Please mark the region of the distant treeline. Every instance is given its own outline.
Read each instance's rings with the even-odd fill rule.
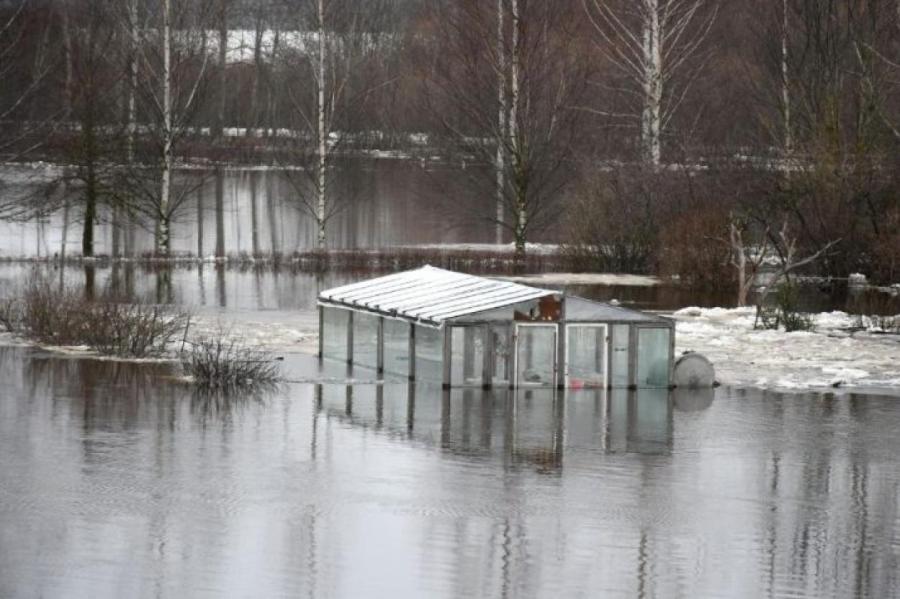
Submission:
[[[5,161],[52,160],[67,164],[64,194],[37,191],[31,198],[0,201],[0,217],[23,219],[63,210],[82,226],[82,254],[91,256],[100,206],[112,212],[116,230],[136,221],[155,232],[157,254],[169,255],[171,222],[181,216],[193,188],[171,175],[182,164],[266,163],[290,167],[293,199],[319,225],[318,247],[325,248],[330,218],[353,205],[334,192],[335,158],[355,152],[479,164],[486,168],[462,169],[456,194],[460,218],[489,219],[497,225],[497,241],[513,241],[522,254],[529,239],[549,225],[567,221],[563,243],[590,268],[670,271],[695,281],[742,278],[736,263],[752,266],[761,253],[792,260],[824,274],[843,275],[859,270],[882,280],[900,277],[900,184],[900,4],[883,0],[762,0],[742,3],[717,0],[62,0],[4,0],[0,7],[0,155]]]

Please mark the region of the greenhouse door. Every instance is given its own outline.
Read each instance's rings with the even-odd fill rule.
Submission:
[[[573,388],[607,388],[607,383],[608,343],[607,326],[603,324],[579,325],[566,325],[566,358],[565,365],[566,387]]]
[[[515,328],[515,369],[517,386],[556,386],[557,342],[557,325],[535,324],[528,324],[516,323]]]

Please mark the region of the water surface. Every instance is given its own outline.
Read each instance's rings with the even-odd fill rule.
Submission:
[[[899,402],[874,396],[784,395],[725,388],[707,396],[660,393],[442,390],[393,380],[384,384],[292,383],[273,393],[227,400],[200,396],[166,378],[168,367],[63,358],[32,349],[0,347],[0,591],[1,597],[182,597],[186,596],[433,597],[717,597],[886,597],[900,594]],[[320,374],[315,359],[289,355],[287,371],[291,379],[340,380],[340,367]]]

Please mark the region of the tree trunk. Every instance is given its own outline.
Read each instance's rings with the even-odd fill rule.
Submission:
[[[95,136],[96,122],[94,116],[94,104],[90,96],[85,103],[84,110],[84,118],[81,124],[81,142],[83,154],[86,161],[84,175],[84,216],[82,240],[82,257],[94,257],[94,239],[95,223],[97,219],[97,208],[99,189],[96,160],[97,154],[97,141]],[[88,84],[88,93],[92,92],[93,82]]]
[[[644,5],[643,40],[643,57],[644,79],[643,84],[644,102],[641,121],[642,131],[642,159],[648,165],[659,166],[661,157],[660,142],[661,120],[661,109],[663,89],[663,74],[661,39],[658,0],[642,0]]]
[[[521,26],[518,0],[510,0],[511,16],[511,35],[512,39],[510,61],[510,102],[508,122],[508,131],[513,171],[513,178],[512,182],[516,208],[514,232],[515,254],[517,259],[524,258],[526,250],[526,241],[528,217],[527,210],[527,180],[523,173],[524,163],[523,149],[519,135],[520,79],[520,56],[519,39]]]
[[[70,218],[70,204],[68,198],[64,199],[63,212],[63,220],[61,236],[60,257],[62,263],[64,264],[66,260],[68,231]]]
[[[129,7],[129,22],[131,42],[131,54],[129,58],[129,72],[130,82],[127,100],[127,133],[126,148],[127,160],[129,164],[134,163],[136,128],[136,93],[138,82],[138,0],[130,0]]]
[[[111,252],[112,258],[117,259],[121,257],[121,239],[122,235],[121,230],[121,209],[116,203],[112,207],[111,237]]]
[[[782,0],[781,60],[781,74],[783,125],[783,133],[784,155],[787,159],[792,155],[793,151],[792,120],[792,111],[789,80],[788,49],[788,0]]]
[[[197,191],[196,200],[197,222],[197,255],[199,259],[202,259],[204,255],[204,219],[203,196],[203,188],[201,185]]]
[[[316,218],[318,230],[317,248],[323,252],[326,248],[326,176],[328,145],[326,125],[326,100],[325,95],[326,57],[324,0],[318,0],[318,77],[317,104],[318,138],[317,193]]]
[[[93,165],[89,165],[86,180],[84,218],[82,240],[82,256],[87,257],[93,257],[94,235],[94,222],[96,221],[97,185]]]
[[[225,241],[224,206],[224,173],[222,169],[218,168],[215,173],[215,207],[216,229],[216,247],[215,254],[216,258],[224,258],[226,254]]]
[[[64,120],[68,121],[71,117],[72,107],[73,83],[73,58],[71,34],[69,16],[69,10],[67,6],[63,6],[61,13],[63,44],[65,60]]]
[[[137,129],[137,92],[139,71],[138,56],[139,39],[138,6],[139,0],[129,0],[129,24],[130,42],[129,69],[129,82],[127,95],[126,136],[126,160],[129,165],[133,165],[135,158],[135,145]],[[124,231],[121,233],[124,237],[124,254],[129,257],[133,256],[134,248],[134,221],[126,202],[123,207],[119,208],[119,220],[122,220],[122,209],[125,213]],[[124,224],[120,222],[118,227],[122,228]]]
[[[220,142],[223,138],[227,103],[227,60],[228,38],[227,5],[228,0],[220,0],[219,37],[218,55],[219,63],[219,101],[216,122],[216,128],[215,135]]]
[[[269,126],[269,137],[277,137],[276,120],[276,103],[272,88],[271,80],[267,86],[267,105],[266,109],[267,115],[267,119]],[[272,52],[273,60],[278,56],[280,45],[280,29],[276,26],[274,33],[272,47]]]
[[[257,174],[254,170],[250,175],[250,189],[251,211],[251,227],[252,249],[252,255],[257,258],[260,254],[260,250],[258,224],[257,187]]]
[[[156,245],[156,253],[167,257],[170,250],[169,227],[170,211],[171,173],[173,165],[173,129],[171,77],[171,0],[163,0],[163,101],[162,105],[164,134],[161,184]]]
[[[264,67],[262,56],[262,38],[264,33],[262,11],[261,6],[258,10],[255,21],[255,33],[253,53],[254,57],[254,69],[249,120],[247,124],[248,130],[248,136],[255,135],[255,131],[251,133],[251,129],[257,129],[260,125],[260,113],[259,104],[261,92],[262,72]]]
[[[268,222],[271,245],[271,250],[274,258],[280,251],[280,246],[278,234],[278,218],[276,212],[276,202],[272,187],[272,178],[270,174],[266,181]]]
[[[72,95],[73,79],[71,35],[67,8],[64,6],[61,12],[63,43],[65,58],[64,117],[67,121],[70,117],[72,108]],[[62,238],[61,247],[61,259],[64,264],[66,259],[67,249],[67,241],[70,216],[70,203],[67,196],[64,201]],[[68,195],[68,189],[63,191]]]
[[[740,307],[746,306],[750,288],[753,281],[753,277],[747,278],[747,254],[742,231],[732,222],[729,226],[729,237],[731,248],[731,264],[736,268],[737,272],[738,291],[737,292],[737,306]]]
[[[507,108],[506,85],[506,73],[504,17],[504,0],[497,0],[497,34],[496,47],[498,66],[498,129],[496,159],[496,244],[503,244],[504,199],[505,185],[505,177],[504,168]]]

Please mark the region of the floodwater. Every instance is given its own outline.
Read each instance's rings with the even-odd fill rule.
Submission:
[[[328,224],[328,244],[334,248],[374,248],[427,243],[495,242],[495,229],[486,218],[495,208],[491,205],[474,205],[466,200],[473,195],[468,184],[473,167],[462,169],[457,165],[422,163],[416,160],[345,159],[336,166],[340,170],[330,194],[334,213]],[[227,170],[219,181],[213,172],[191,171],[176,178],[175,201],[177,208],[172,226],[172,250],[209,256],[215,252],[219,234],[226,254],[288,253],[316,248],[316,225],[299,192],[308,184],[303,172],[271,170]],[[65,220],[63,208],[39,220],[11,223],[0,221],[0,256],[51,256],[61,253]],[[0,192],[5,202],[19,197],[24,204],[57,176],[54,170],[4,167],[0,172]],[[69,226],[65,234],[67,254],[81,254],[82,214],[75,203],[69,213]],[[112,250],[111,213],[102,208],[95,236],[95,254],[109,254]],[[153,251],[152,226],[133,227],[134,251],[138,253]],[[57,186],[51,189],[61,206],[67,189]],[[217,209],[217,197],[221,197],[221,205]]]
[[[28,348],[0,348],[0,597],[467,597],[887,597],[900,595],[900,436],[900,403],[893,399],[856,395],[783,395],[727,388],[704,394],[453,390],[389,381],[381,385],[340,383],[341,368],[320,372],[316,359],[290,355],[285,367],[291,380],[318,379],[325,383],[290,383],[255,397],[202,397],[167,377],[168,367],[65,358]],[[351,373],[358,382],[371,379],[364,373]]]
[[[225,311],[314,311],[319,291],[374,276],[367,272],[332,271],[318,273],[286,268],[242,268],[211,264],[197,264],[166,269],[150,268],[132,263],[82,267],[12,262],[0,263],[0,298],[13,294],[36,278],[60,282],[68,286],[81,287],[90,278],[97,294],[112,292],[149,301]],[[687,306],[715,307],[733,305],[734,293],[729,289],[695,289],[668,284],[649,286],[609,285],[551,285],[572,294],[601,301],[615,300],[626,306],[645,310],[672,311]],[[847,286],[821,289],[815,286],[804,286],[801,297],[801,308],[813,312],[840,310],[854,312],[866,292],[848,292]]]

